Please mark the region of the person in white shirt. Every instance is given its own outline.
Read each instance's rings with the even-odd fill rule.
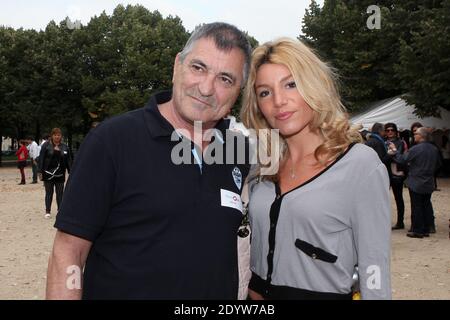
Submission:
[[[39,156],[40,149],[37,143],[30,137],[28,137],[27,140],[28,145],[27,147],[31,161],[32,165],[32,184],[36,184],[38,182],[37,179],[37,159]]]

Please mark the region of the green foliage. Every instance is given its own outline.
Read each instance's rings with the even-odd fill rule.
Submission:
[[[119,5],[110,16],[105,13],[95,17],[85,26],[75,29],[65,20],[58,24],[51,21],[44,31],[25,30],[0,27],[0,134],[18,139],[33,133],[36,139],[55,126],[63,128],[70,142],[72,135],[86,134],[93,122],[143,106],[150,95],[156,91],[170,88],[173,65],[176,54],[181,50],[189,35],[178,16],[163,18],[158,11],[151,12],[142,6],[125,6]]]
[[[98,120],[143,106],[150,95],[156,91],[170,87],[173,64],[176,54],[181,50],[189,35],[185,30],[179,18],[170,16],[164,19],[158,11],[152,12],[141,6],[125,6],[119,5],[114,11],[113,15],[109,17],[104,13],[98,17],[93,18],[85,29],[85,43],[82,47],[82,54],[85,68],[81,82],[83,95],[82,104],[90,116]]]
[[[131,110],[142,107],[152,93],[171,88],[172,72],[176,54],[181,51],[189,36],[178,17],[169,16],[165,18],[157,11],[151,12],[143,6],[118,5],[111,16],[104,13],[92,18],[88,24],[77,28],[66,18],[58,24],[53,21],[49,23],[44,31],[25,30],[0,27],[0,135],[19,139],[32,134],[36,140],[55,127],[60,127],[69,141],[81,139],[91,127],[92,123]],[[252,45],[257,46],[257,42],[252,36],[247,35]]]
[[[417,31],[411,32],[412,37],[410,42],[402,41],[400,44],[400,61],[396,67],[396,71],[401,74],[401,85],[409,94],[405,97],[408,102],[421,107],[416,109],[416,113],[420,116],[433,115],[437,115],[438,111],[437,107],[442,107],[450,111],[450,27],[450,0],[445,0],[440,4],[443,6],[430,9],[423,8],[422,10],[426,11],[426,18],[422,20],[418,27]]]
[[[435,113],[437,105],[449,108],[448,89],[445,85],[448,79],[449,43],[449,0],[441,1],[383,1],[361,0],[357,1],[345,0],[325,0],[322,8],[313,0],[307,10],[303,19],[302,34],[299,38],[305,41],[336,68],[341,80],[341,92],[346,105],[350,111],[357,111],[369,102],[386,98],[408,92],[407,100],[416,105],[416,112],[422,116]],[[367,8],[375,3],[381,10],[381,29],[370,30],[366,23],[371,13],[367,13]]]

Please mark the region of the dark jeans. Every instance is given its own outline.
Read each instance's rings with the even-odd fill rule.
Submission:
[[[64,182],[44,181],[45,191],[45,200],[46,212],[50,212],[53,196],[54,188],[56,192],[57,207],[59,209],[62,201],[64,189]]]
[[[32,160],[32,180],[33,182],[37,182],[37,177],[38,171],[37,164],[37,160]]]
[[[430,228],[433,227],[434,229],[434,214],[432,205],[431,200],[431,194],[422,194],[416,193],[410,189],[409,190],[411,202],[411,213],[412,227],[412,231],[419,234],[427,234],[430,232]]]
[[[404,224],[404,211],[405,209],[403,197],[403,187],[404,177],[395,176],[391,176],[391,185],[395,200],[397,209],[397,225],[399,226],[403,226]]]
[[[442,170],[444,174],[445,177],[450,177],[450,159],[444,159],[443,164]]]

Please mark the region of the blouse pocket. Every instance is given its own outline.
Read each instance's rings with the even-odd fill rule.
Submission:
[[[313,259],[317,259],[330,263],[335,263],[338,257],[320,248],[316,247],[309,243],[299,239],[296,239],[295,244],[295,246],[307,255],[311,257]]]

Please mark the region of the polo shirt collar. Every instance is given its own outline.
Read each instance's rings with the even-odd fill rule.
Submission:
[[[170,137],[175,129],[161,114],[157,105],[169,102],[172,96],[172,91],[165,91],[160,93],[153,95],[147,103],[144,108],[144,116],[147,127],[150,133],[153,138],[162,137]],[[227,128],[228,130],[229,121],[221,118],[214,128],[219,130],[222,134],[223,139],[224,141]]]

